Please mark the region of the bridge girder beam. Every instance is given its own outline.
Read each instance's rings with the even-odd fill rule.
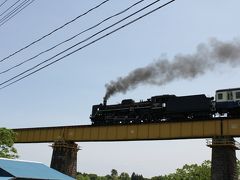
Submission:
[[[126,141],[149,140],[158,140],[181,139],[208,138],[220,136],[225,136],[240,137],[240,119],[225,119],[223,120],[208,120],[196,121],[174,122],[168,122],[145,124],[118,125],[104,126],[93,126],[89,125],[79,126],[48,127],[33,128],[13,129],[17,134],[16,143],[32,143],[51,142],[55,142],[61,140],[77,142],[98,141]]]

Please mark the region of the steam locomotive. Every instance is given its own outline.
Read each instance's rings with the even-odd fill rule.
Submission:
[[[213,97],[208,97],[204,94],[184,96],[168,95],[153,96],[145,101],[136,102],[131,99],[125,99],[119,104],[108,105],[105,99],[103,103],[96,105],[92,105],[92,113],[90,116],[93,125],[101,125],[124,124],[130,124],[149,123],[169,121],[173,121],[186,120],[184,121],[192,120],[211,119],[221,117],[223,116],[228,117],[240,117],[240,88],[233,88],[231,89],[225,89],[217,90],[215,96],[215,101]]]

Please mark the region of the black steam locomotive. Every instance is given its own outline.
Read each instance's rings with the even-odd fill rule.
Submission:
[[[101,125],[142,123],[161,122],[165,121],[192,120],[209,119],[223,116],[224,115],[228,117],[236,117],[240,115],[240,88],[236,88],[232,89],[225,89],[217,90],[216,93],[215,102],[213,97],[207,97],[205,94],[185,96],[167,95],[154,96],[149,99],[145,101],[136,102],[132,99],[128,99],[122,100],[121,104],[107,105],[105,100],[103,104],[93,105],[92,109],[92,113],[90,117],[93,125]]]

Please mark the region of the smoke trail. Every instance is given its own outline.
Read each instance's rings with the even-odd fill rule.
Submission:
[[[166,59],[161,58],[145,67],[135,69],[126,76],[117,78],[115,81],[111,81],[105,85],[106,89],[106,93],[104,99],[107,100],[111,96],[117,93],[125,93],[129,90],[136,88],[138,85],[142,84],[163,85],[172,81],[176,79],[192,79],[199,75],[203,74],[210,70],[214,69],[214,67],[220,64],[235,65],[233,66],[240,65],[240,40],[235,39],[235,40],[227,42],[223,42],[214,38],[209,40],[208,44],[200,44],[198,45],[194,54],[182,55],[176,55],[172,60]]]

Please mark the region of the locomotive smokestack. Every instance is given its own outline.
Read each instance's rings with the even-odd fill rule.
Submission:
[[[138,68],[134,70],[124,77],[118,77],[115,81],[111,81],[105,85],[106,89],[106,99],[117,93],[125,93],[129,90],[134,89],[139,85],[146,84],[157,85],[161,86],[177,79],[192,79],[207,72],[212,70],[218,65],[224,64],[229,65],[236,67],[236,66],[240,65],[240,39],[235,39],[228,42],[223,42],[216,39],[212,38],[208,43],[204,44],[203,43],[198,45],[195,53],[182,55],[182,54],[175,55],[171,61],[167,58],[160,58],[152,63],[146,66],[147,67]]]
[[[107,104],[107,98],[105,96],[103,99],[103,105],[106,106]]]

